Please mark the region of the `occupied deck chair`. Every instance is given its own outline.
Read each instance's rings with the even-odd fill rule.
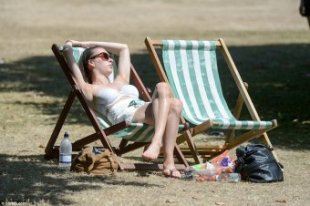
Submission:
[[[261,121],[250,97],[247,91],[247,84],[243,82],[239,73],[225,44],[222,38],[217,41],[196,41],[174,40],[153,40],[148,37],[144,40],[161,81],[169,82],[175,96],[183,101],[183,116],[185,120],[191,124],[191,135],[194,136],[210,129],[225,130],[226,137],[224,144],[212,146],[209,145],[195,146],[196,151],[206,159],[210,158],[222,152],[227,149],[231,149],[239,145],[260,136],[264,143],[272,148],[272,145],[266,133],[277,126],[277,120],[267,121]],[[223,55],[236,85],[240,92],[233,113],[229,109],[223,94],[217,65],[216,50],[218,47]],[[239,119],[243,103],[245,104],[249,112],[252,119],[248,121]],[[162,50],[162,58],[159,58],[159,53],[156,49]],[[176,141],[179,143],[185,140],[181,137]],[[235,130],[239,130],[237,136]],[[184,154],[187,152],[182,150]],[[273,151],[275,158],[277,157]]]
[[[49,140],[45,150],[45,157],[49,158],[58,156],[58,152],[59,146],[55,146],[56,140],[74,101],[76,96],[88,117],[95,131],[96,132],[73,142],[72,145],[73,151],[80,151],[85,146],[98,140],[100,140],[103,146],[111,151],[114,159],[122,170],[157,170],[162,169],[162,164],[148,163],[121,164],[119,160],[118,156],[149,144],[150,139],[152,136],[154,129],[152,126],[140,123],[133,123],[129,125],[123,122],[113,125],[103,116],[96,116],[95,112],[88,106],[84,97],[80,89],[73,79],[69,68],[62,54],[62,50],[55,44],[52,45],[52,50],[73,90],[70,93]],[[139,77],[133,66],[131,66],[131,80],[139,90],[141,96],[145,101],[149,101],[151,98],[146,88]],[[176,145],[174,153],[181,164],[176,164],[177,169],[181,170],[186,168],[188,164],[177,144]],[[122,138],[118,147],[113,147],[108,137],[109,135]],[[73,50],[74,59],[78,62],[84,48],[74,47]],[[182,129],[182,125],[180,124],[180,129]]]

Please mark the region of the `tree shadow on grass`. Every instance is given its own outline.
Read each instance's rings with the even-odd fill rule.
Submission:
[[[310,48],[310,44],[278,44],[274,45],[244,46],[236,46],[228,47],[237,67],[244,81],[249,83],[249,92],[261,118],[266,120],[271,119],[277,119],[280,126],[271,133],[275,140],[276,145],[290,148],[309,149],[309,141],[306,134],[310,134],[310,112],[309,108],[310,96],[308,90],[310,86],[310,62],[309,58]],[[70,87],[54,56],[36,56],[9,63],[0,64],[0,92],[9,91],[25,92],[30,91],[35,92],[39,95],[44,95],[64,99],[61,103],[57,100],[51,103],[23,102],[17,102],[15,103],[34,106],[44,114],[51,115],[59,114],[70,90]],[[159,80],[156,73],[149,56],[145,50],[140,53],[133,53],[131,57],[132,62],[143,81],[149,87],[153,89]],[[232,82],[231,76],[227,71],[223,57],[219,56],[219,67],[224,93],[227,98],[229,105],[233,105],[237,95],[235,86]],[[73,124],[77,122],[82,123],[89,124],[87,117],[81,110],[79,103],[73,105],[71,113],[75,114],[67,122]],[[243,112],[242,117],[247,118],[247,114]]]
[[[0,162],[1,166],[0,171],[0,203],[10,202],[23,203],[29,203],[33,204],[42,202],[47,202],[53,205],[76,204],[78,203],[66,198],[70,193],[76,193],[89,190],[90,191],[103,189],[108,185],[126,186],[145,187],[160,187],[160,185],[150,184],[143,182],[127,181],[121,180],[116,177],[110,175],[104,176],[78,175],[72,175],[72,173],[64,173],[64,171],[58,168],[55,162],[51,160],[47,161],[40,155],[34,155],[24,156],[0,154]]]

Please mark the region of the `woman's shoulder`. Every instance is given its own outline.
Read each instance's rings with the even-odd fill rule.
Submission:
[[[82,93],[86,98],[88,101],[92,101],[93,99],[93,97],[98,89],[99,88],[101,88],[97,85],[90,84],[86,82],[80,85],[80,89]]]
[[[119,74],[115,77],[115,78],[113,83],[118,84],[124,85],[128,85],[129,84],[130,76],[126,76],[128,75],[121,73]]]

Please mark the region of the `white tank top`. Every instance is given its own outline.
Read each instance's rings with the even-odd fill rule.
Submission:
[[[104,111],[110,106],[114,104],[116,102],[123,97],[128,97],[137,98],[139,97],[139,93],[136,87],[132,85],[123,85],[120,90],[119,90],[112,88],[104,88],[99,90],[95,98],[96,98],[95,103],[96,101],[96,106],[99,111],[106,115]]]

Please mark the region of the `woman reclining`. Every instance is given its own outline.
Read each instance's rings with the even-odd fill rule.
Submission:
[[[175,167],[173,156],[174,147],[176,142],[177,132],[182,110],[182,103],[177,99],[173,97],[168,84],[162,82],[157,84],[151,102],[145,102],[139,99],[139,94],[137,88],[129,84],[130,76],[130,55],[128,47],[126,44],[107,42],[81,42],[70,40],[64,44],[64,55],[73,75],[74,79],[81,89],[89,105],[96,111],[107,117],[110,122],[114,124],[124,121],[128,123],[135,122],[144,123],[155,126],[155,131],[149,146],[142,154],[143,159],[149,161],[157,159],[162,145],[163,147],[164,156],[163,169],[163,174],[168,177],[180,178],[181,174]],[[81,71],[73,56],[72,46],[82,47],[86,48],[82,56],[82,61],[87,82],[84,79]],[[109,77],[113,70],[113,61],[108,52],[118,55],[118,73],[113,82],[110,82]]]

